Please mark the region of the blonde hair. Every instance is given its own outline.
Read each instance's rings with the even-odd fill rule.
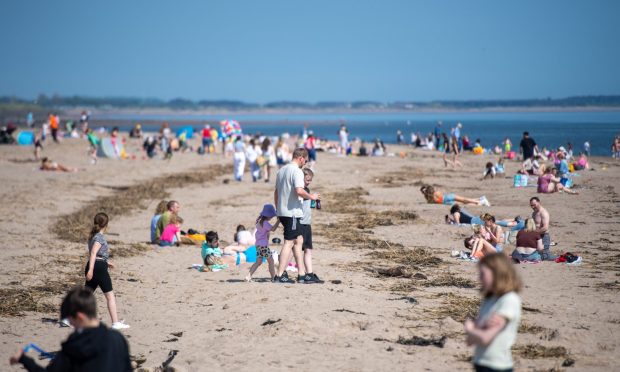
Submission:
[[[157,205],[155,210],[154,215],[160,215],[164,213],[167,209],[167,203],[169,203],[165,200],[161,200]]]
[[[493,280],[491,287],[484,294],[485,297],[489,297],[493,296],[498,297],[510,292],[519,292],[522,287],[521,281],[514,268],[514,264],[509,260],[505,254],[501,253],[494,253],[485,256],[479,261],[479,266],[485,266],[492,272]]]
[[[169,224],[182,224],[184,221],[181,217],[175,214],[172,214],[170,218]]]
[[[536,230],[536,226],[534,221],[532,218],[528,218],[525,222],[525,226],[524,231],[534,231]]]

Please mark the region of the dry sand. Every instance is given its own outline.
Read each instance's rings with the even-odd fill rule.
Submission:
[[[449,207],[426,204],[417,188],[424,181],[465,196],[487,195],[492,208],[470,207],[475,213],[488,211],[502,218],[531,214],[527,199],[537,194],[534,188],[513,189],[509,178],[479,182],[486,157],[464,156],[465,170],[445,169],[438,154],[406,149],[406,158],[345,158],[320,152],[313,189],[323,194],[323,210],[314,212],[315,270],[327,283],[320,285],[283,285],[264,282],[244,283],[245,267],[214,273],[201,273],[188,267],[200,261],[199,247],[185,246],[161,249],[146,244],[152,211],[162,195],[180,201],[186,228],[217,230],[223,240],[231,241],[236,224],[252,225],[263,204],[272,202],[273,184],[249,182],[223,183],[232,176],[219,166],[231,163],[220,155],[175,154],[172,160],[101,160],[97,166],[89,165],[84,140],[69,140],[58,146],[48,142],[43,154],[61,163],[86,169],[77,173],[41,172],[31,158],[31,147],[0,146],[1,207],[0,334],[1,370],[8,370],[8,356],[30,341],[49,351],[56,350],[71,330],[43,320],[54,317],[63,292],[82,279],[87,240],[58,238],[57,223],[111,196],[124,197],[113,207],[108,238],[117,268],[111,272],[121,318],[132,327],[125,332],[133,354],[146,357],[143,367],[159,366],[171,350],[179,351],[171,365],[181,370],[296,370],[305,371],[338,370],[467,370],[473,349],[465,346],[461,320],[476,311],[479,298],[476,265],[449,258],[450,249],[460,249],[469,229],[442,224]],[[620,364],[619,260],[620,256],[620,162],[609,159],[592,159],[593,170],[578,178],[580,196],[546,195],[540,199],[551,215],[551,237],[559,243],[553,250],[578,252],[585,262],[575,267],[548,262],[516,267],[525,281],[523,323],[515,356],[517,370],[559,370],[567,359],[575,360],[570,370],[612,370]],[[446,337],[445,347],[404,345],[395,341],[414,337]],[[109,323],[104,297],[97,291],[100,319]],[[408,279],[378,275],[400,265]],[[151,186],[148,181],[168,175],[175,180]],[[267,267],[263,264],[255,277],[267,280]],[[517,163],[506,164],[508,174],[514,174]],[[188,178],[188,171],[204,176]],[[140,203],[127,203],[136,196]]]

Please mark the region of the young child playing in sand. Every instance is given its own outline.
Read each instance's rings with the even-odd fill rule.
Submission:
[[[490,178],[492,179],[495,177],[496,173],[495,167],[492,162],[487,162],[485,168],[485,170],[483,174],[483,180],[487,180],[485,179]]]
[[[172,246],[173,244],[180,245],[180,228],[184,220],[179,216],[174,213],[170,218],[170,222],[164,229],[161,235],[160,240],[159,246],[161,247]]]
[[[304,263],[306,274],[304,277],[298,277],[298,282],[301,283],[311,284],[316,283],[323,283],[315,273],[313,273],[312,260],[312,249],[313,251],[311,222],[312,208],[316,208],[316,202],[309,199],[304,199],[302,206],[303,216],[300,222],[300,227],[302,231],[303,241],[302,249],[304,253]],[[313,179],[314,173],[310,168],[303,168],[304,177],[305,191],[310,194],[309,186]]]
[[[275,207],[270,204],[265,204],[256,222],[256,244],[257,258],[255,263],[250,268],[249,272],[245,278],[246,281],[251,282],[254,273],[262,263],[262,259],[266,258],[268,262],[270,275],[272,281],[276,274],[275,269],[275,264],[270,249],[268,248],[269,242],[269,236],[271,232],[276,230],[279,226],[279,220],[273,226],[268,222],[277,215]]]
[[[210,231],[205,234],[205,241],[202,246],[201,253],[201,258],[202,256],[204,266],[202,267],[201,271],[218,271],[229,266],[224,264],[222,258],[222,252],[219,246],[219,237],[216,231]]]
[[[112,328],[117,329],[125,329],[130,327],[118,320],[115,297],[113,291],[112,282],[107,268],[114,268],[114,265],[108,261],[109,257],[109,247],[104,235],[107,229],[109,218],[105,213],[97,213],[94,218],[94,223],[90,233],[88,246],[89,254],[89,258],[85,270],[86,281],[85,285],[94,291],[99,287],[101,288],[107,301],[108,310],[112,321]]]
[[[468,318],[464,324],[465,332],[467,336],[467,345],[476,345],[473,363],[476,371],[486,371],[513,370],[513,361],[511,355],[511,347],[515,342],[521,316],[521,299],[518,293],[521,288],[521,282],[515,271],[514,266],[504,254],[496,253],[483,257],[479,263],[479,270],[483,299],[478,317],[474,320]]]

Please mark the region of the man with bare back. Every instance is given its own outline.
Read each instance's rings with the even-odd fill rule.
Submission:
[[[542,259],[546,261],[553,261],[558,257],[551,253],[550,249],[551,239],[549,234],[549,230],[550,218],[548,211],[542,206],[539,197],[532,197],[530,200],[530,205],[533,210],[532,217],[535,222],[537,230],[535,230],[541,234],[544,248],[542,256]]]

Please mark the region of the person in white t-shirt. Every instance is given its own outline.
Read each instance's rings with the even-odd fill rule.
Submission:
[[[305,278],[305,270],[302,257],[302,249],[303,241],[302,230],[300,226],[303,215],[302,206],[303,199],[320,200],[320,194],[310,194],[304,190],[305,185],[303,172],[301,168],[308,162],[308,151],[304,148],[297,148],[293,153],[293,157],[291,162],[279,170],[276,177],[276,186],[274,192],[274,204],[276,207],[278,218],[284,229],[284,244],[279,256],[279,266],[273,281],[281,283],[293,283],[286,272],[286,268],[290,260],[291,250],[298,266],[298,270],[299,278]]]
[[[511,348],[515,343],[521,316],[521,299],[518,293],[521,289],[522,285],[511,261],[502,253],[495,253],[483,257],[479,263],[480,280],[482,287],[481,291],[484,297],[478,317],[474,320],[469,319],[465,321],[464,326],[467,338],[467,345],[476,345],[473,363],[476,371],[512,371],[513,367]]]
[[[342,125],[338,133],[339,134],[340,144],[340,149],[341,153],[346,155],[348,147],[349,147],[349,139],[348,141],[349,134],[348,130],[345,125]]]

